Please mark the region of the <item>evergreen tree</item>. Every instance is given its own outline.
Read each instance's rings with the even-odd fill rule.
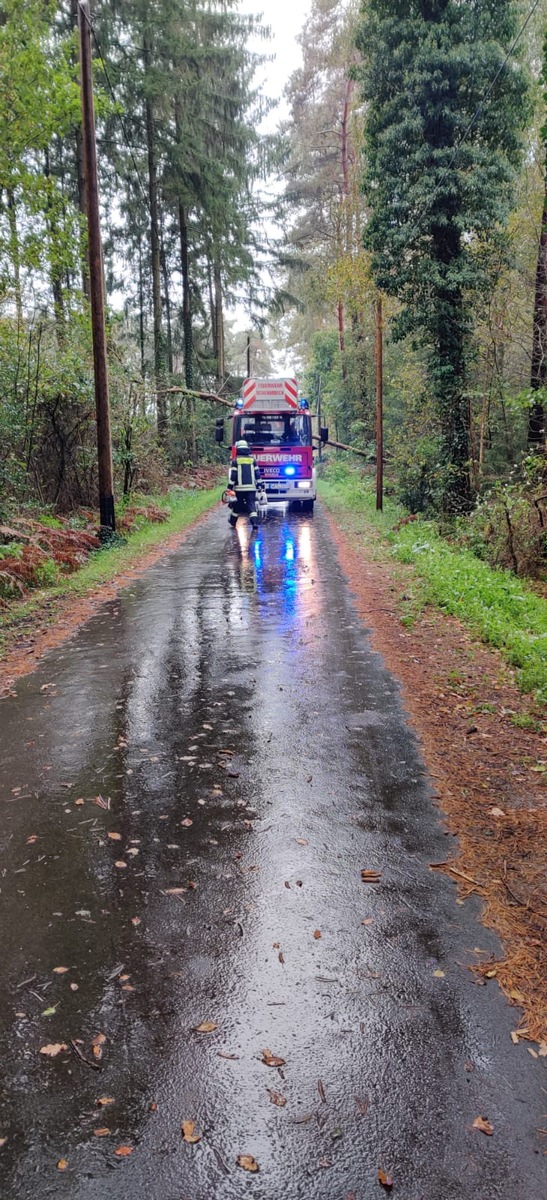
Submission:
[[[367,0],[357,40],[364,61],[359,73],[365,98],[369,104],[366,134],[365,188],[372,212],[365,237],[373,255],[373,267],[379,288],[403,301],[404,308],[398,323],[398,334],[410,333],[429,350],[429,379],[440,419],[444,504],[450,510],[466,510],[471,502],[469,427],[469,402],[465,387],[474,305],[489,289],[489,249],[506,218],[527,110],[525,76],[513,56],[503,65],[516,33],[517,5],[506,0]]]
[[[546,438],[545,421],[545,405],[543,401],[544,390],[547,384],[547,120],[543,126],[541,132],[545,162],[544,173],[544,194],[537,256],[534,303],[531,379],[531,389],[534,394],[534,399],[530,409],[528,425],[528,445],[533,451],[545,447]],[[544,60],[542,74],[545,96],[547,100],[547,35],[544,44]]]

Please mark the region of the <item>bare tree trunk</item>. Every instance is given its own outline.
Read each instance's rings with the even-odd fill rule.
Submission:
[[[184,357],[185,379],[186,386],[192,389],[194,385],[193,338],[189,269],[189,252],[187,214],[181,202],[179,208],[179,224],[181,265],[183,298],[182,315],[184,342]]]
[[[15,300],[17,319],[20,325],[23,317],[22,304],[21,275],[20,268],[20,254],[15,197],[12,189],[7,189],[7,211],[9,227],[9,232],[10,254],[13,270]]]
[[[58,238],[57,224],[51,198],[48,197],[46,209],[46,220],[50,243],[49,261],[50,265],[50,277],[54,306],[55,322],[57,339],[60,349],[64,348],[66,337],[66,320],[62,273],[55,259],[55,249]],[[49,149],[46,149],[44,159],[44,173],[46,180],[50,180],[51,174]]]
[[[139,248],[138,252],[139,258],[139,337],[140,349],[141,375],[144,381],[146,374],[145,351],[145,325],[144,302],[144,282],[143,275],[142,244],[139,239]]]
[[[535,392],[545,387],[547,379],[547,166],[546,164],[545,191],[536,272],[534,310],[531,379],[531,388]],[[541,451],[545,446],[545,413],[543,403],[539,401],[530,408],[528,427],[528,445],[531,450]]]
[[[167,408],[165,396],[162,391],[165,385],[165,372],[166,364],[161,291],[161,268],[156,147],[154,115],[151,102],[148,98],[145,103],[145,113],[148,161],[150,225],[150,240],[152,287],[155,379],[156,383],[157,429],[159,441],[165,442],[167,434]],[[150,63],[150,45],[145,34],[144,45],[144,53],[145,69]]]
[[[217,376],[218,386],[221,387],[225,377],[225,356],[223,310],[222,289],[221,271],[220,262],[217,254],[215,254],[213,273],[214,279],[214,299],[215,321],[215,331],[216,335],[215,342],[216,372]]]
[[[171,375],[173,374],[173,355],[172,336],[171,307],[169,291],[169,282],[164,244],[162,233],[161,241],[160,258],[164,287],[166,317],[167,335],[167,360],[168,370]]]
[[[90,288],[88,270],[86,228],[87,230],[87,213],[85,189],[85,178],[82,131],[79,122],[74,131],[74,151],[78,208],[81,218],[80,251],[82,291],[90,303]],[[78,30],[78,0],[71,0],[71,17],[73,28]]]

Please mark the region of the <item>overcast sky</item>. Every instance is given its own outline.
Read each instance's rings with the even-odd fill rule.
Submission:
[[[242,11],[261,13],[263,25],[271,27],[272,38],[269,43],[259,41],[257,47],[258,52],[276,56],[272,62],[265,63],[258,73],[258,80],[262,83],[264,93],[274,98],[281,98],[283,90],[291,74],[301,64],[301,51],[296,39],[304,27],[311,5],[311,0],[256,0],[256,6],[247,0],[240,0]],[[287,113],[286,106],[282,103],[271,113],[267,121],[268,131],[274,128]]]

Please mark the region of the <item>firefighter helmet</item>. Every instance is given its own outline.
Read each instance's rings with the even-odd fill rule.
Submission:
[[[248,451],[249,447],[248,442],[243,439],[239,440],[235,443],[235,449],[238,450]]]

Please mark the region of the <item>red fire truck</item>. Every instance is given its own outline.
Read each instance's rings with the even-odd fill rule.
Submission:
[[[236,402],[232,420],[232,459],[235,458],[235,442],[245,439],[260,468],[268,501],[272,503],[288,502],[292,506],[312,515],[316,496],[315,468],[313,460],[312,417],[307,400],[298,396],[298,387],[295,378],[282,378],[269,379],[245,379],[241,395]],[[223,419],[218,418],[216,438],[219,443],[224,439]],[[328,441],[328,430],[320,429],[321,441]]]

